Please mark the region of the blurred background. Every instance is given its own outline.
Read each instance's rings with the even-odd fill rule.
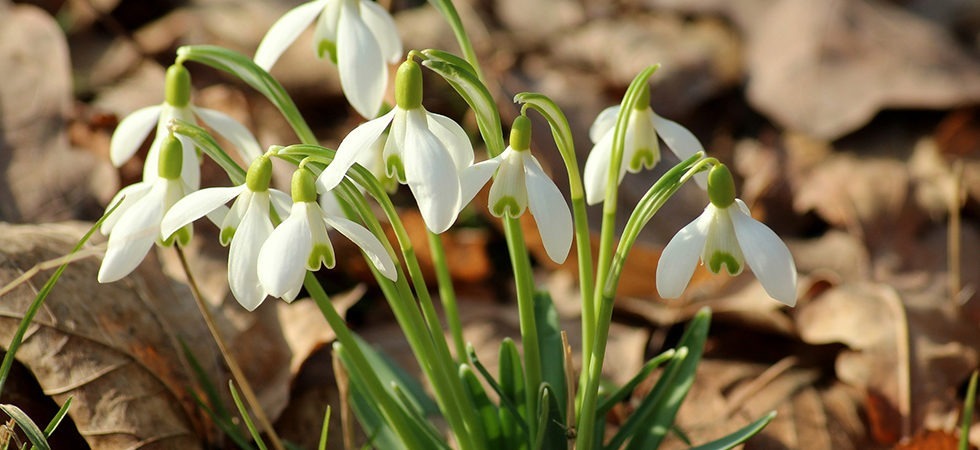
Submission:
[[[647,359],[676,343],[685,321],[704,305],[714,309],[714,323],[699,375],[676,425],[694,444],[709,441],[776,409],[776,420],[745,449],[954,449],[967,379],[978,364],[980,301],[980,8],[977,0],[618,0],[465,0],[455,2],[478,52],[506,125],[519,111],[510,100],[520,91],[544,92],[563,108],[573,128],[580,167],[592,146],[587,130],[601,109],[619,102],[633,76],[648,65],[661,64],[651,83],[651,104],[656,113],[689,127],[712,155],[733,168],[742,200],[789,244],[800,272],[799,304],[791,310],[768,298],[750,273],[731,278],[699,270],[683,299],[658,299],[652,276],[663,244],[703,209],[707,198],[695,187],[682,188],[645,231],[630,259],[620,290],[606,371],[612,381],[623,382]],[[120,187],[139,181],[144,153],[118,169],[108,162],[109,139],[118,122],[134,110],[162,102],[164,73],[181,45],[214,44],[251,55],[272,23],[300,1],[244,1],[0,0],[0,283],[6,284],[37,266],[67,253]],[[69,423],[56,433],[55,448],[232,448],[193,400],[194,376],[183,342],[220,387],[228,375],[193,304],[172,249],[158,251],[131,278],[111,285],[96,284],[98,243],[67,271],[18,355],[19,364],[0,401],[17,404],[43,424],[68,397],[74,397]],[[330,348],[332,336],[310,301],[267,301],[255,314],[243,311],[226,291],[223,250],[210,224],[203,224],[188,252],[205,294],[215,307],[223,329],[282,436],[307,448],[314,447],[325,404],[339,405]],[[485,189],[444,237],[460,299],[466,335],[488,362],[502,337],[519,337],[509,264],[499,222],[487,213]],[[362,119],[345,103],[333,64],[313,57],[312,30],[307,30],[271,70],[293,97],[323,145],[333,148]],[[412,356],[386,306],[356,249],[337,238],[341,265],[319,274],[355,330],[413,370]],[[224,111],[250,128],[264,147],[298,142],[274,106],[237,79],[191,63],[195,104]],[[394,13],[406,50],[437,48],[459,53],[451,32],[435,9],[421,1],[380,1]],[[532,221],[524,219],[540,285],[550,289],[575,346],[579,335],[575,261],[557,267],[545,257]],[[7,342],[44,279],[50,265],[0,298],[0,343]],[[473,114],[445,82],[427,71],[425,107],[457,119],[478,138]],[[546,123],[532,113],[535,129],[532,148],[564,190],[568,183]],[[664,161],[656,170],[625,177],[621,210],[628,210],[675,159],[663,145]],[[425,234],[419,215],[406,207],[403,214],[425,259]],[[204,185],[226,185],[227,179],[215,164],[204,163]],[[607,418],[612,428],[630,413],[627,402]],[[332,448],[342,448],[339,425],[332,428]],[[664,448],[687,448],[682,440],[673,438]],[[971,443],[980,445],[980,428],[972,427]],[[486,158],[477,139],[477,159]],[[600,208],[590,210],[597,225]]]

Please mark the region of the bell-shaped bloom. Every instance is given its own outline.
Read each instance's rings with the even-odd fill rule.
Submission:
[[[295,299],[301,288],[307,271],[316,271],[322,266],[332,268],[335,264],[335,255],[328,234],[329,227],[335,229],[360,247],[366,256],[380,273],[393,281],[398,280],[395,264],[378,238],[360,224],[325,212],[317,202],[313,175],[306,168],[300,168],[294,173],[292,187],[293,204],[289,215],[271,234],[262,246],[258,256],[258,276],[260,282],[270,295],[289,301]]]
[[[489,211],[496,217],[520,217],[528,208],[534,217],[540,235],[547,254],[556,263],[564,263],[571,246],[573,235],[572,217],[564,198],[555,184],[547,175],[529,149],[530,137],[530,121],[522,114],[514,122],[511,132],[510,145],[497,157],[474,165],[463,172],[463,195],[466,201],[472,198],[493,174],[494,178],[489,194]]]
[[[114,165],[120,166],[133,156],[153,129],[157,131],[150,146],[144,167],[143,181],[152,181],[157,175],[157,165],[161,144],[170,134],[168,126],[173,118],[196,124],[198,119],[234,145],[246,161],[250,161],[261,154],[261,148],[252,134],[242,125],[229,116],[219,111],[196,107],[190,104],[190,78],[186,68],[175,64],[167,70],[166,99],[162,104],[146,107],[133,112],[119,123],[110,140],[110,159]],[[192,190],[197,190],[200,185],[200,175],[199,160],[192,139],[178,135],[183,149],[183,161],[181,177]]]
[[[746,205],[735,197],[732,184],[731,195],[712,195],[712,183],[718,168],[723,166],[716,166],[709,175],[708,186],[711,201],[700,216],[679,231],[669,242],[662,253],[658,264],[656,280],[658,292],[662,298],[675,298],[681,295],[691,278],[699,260],[715,274],[720,273],[723,267],[730,276],[738,275],[747,263],[770,297],[790,306],[795,306],[797,291],[797,274],[794,261],[787,247],[771,229],[752,218]]]
[[[228,281],[231,292],[243,307],[251,311],[258,307],[269,293],[259,282],[257,270],[259,250],[274,229],[270,207],[275,207],[277,214],[284,216],[288,213],[290,200],[287,194],[268,187],[271,179],[271,161],[265,156],[261,156],[252,163],[245,183],[239,186],[207,188],[190,194],[173,205],[163,218],[161,226],[165,235],[183,227],[206,215],[220,228],[220,241],[222,245],[230,245],[228,264]],[[225,203],[235,200],[230,209],[225,209]]]
[[[317,0],[300,5],[288,12],[271,27],[257,49],[254,60],[262,68],[269,70],[289,45],[293,43],[311,22],[317,20],[314,32],[314,45],[318,57],[328,56],[337,64],[341,86],[346,97],[357,112],[365,118],[374,118],[380,109],[387,84],[387,63],[395,63],[402,57],[402,44],[393,20],[389,13],[374,1],[366,0]]]
[[[161,169],[154,179],[134,184],[122,189],[110,203],[109,209],[116,208],[103,222],[100,229],[102,233],[109,236],[106,253],[98,274],[98,281],[102,283],[117,281],[132,272],[146,256],[155,242],[164,245],[170,245],[175,238],[181,246],[189,242],[192,229],[179,227],[174,229],[172,233],[161,233],[161,221],[165,211],[191,190],[180,178],[181,170],[181,156],[180,142],[171,135],[166,142],[160,156],[170,161],[160,164]],[[172,239],[173,232],[177,232],[176,237]]]
[[[473,149],[468,137],[459,125],[447,117],[426,111],[421,105],[421,72],[416,62],[406,61],[398,71],[398,78],[411,77],[413,85],[411,99],[406,101],[401,89],[396,89],[397,105],[387,114],[358,126],[345,137],[338,148],[334,159],[321,174],[317,182],[321,192],[332,190],[343,178],[350,167],[359,160],[370,160],[377,156],[364,156],[364,152],[377,152],[380,147],[386,175],[408,185],[416,200],[427,228],[435,233],[441,233],[450,227],[455,221],[462,204],[460,173],[473,164]],[[382,137],[388,131],[383,147],[377,144]],[[404,75],[406,71],[415,73]]]
[[[622,182],[626,172],[636,173],[653,167],[661,160],[658,136],[681,161],[704,149],[696,137],[688,130],[677,123],[657,115],[649,106],[647,89],[645,100],[638,103],[644,107],[633,110],[627,125],[622,162],[619,169],[618,182]],[[602,202],[605,198],[608,175],[610,168],[615,126],[621,106],[617,105],[606,109],[599,114],[590,129],[590,138],[594,145],[587,158],[583,176],[587,203],[591,205]],[[694,178],[702,187],[704,179],[702,175],[698,175]]]

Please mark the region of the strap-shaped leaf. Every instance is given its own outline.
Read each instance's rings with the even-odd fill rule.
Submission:
[[[190,138],[199,149],[206,154],[228,173],[229,178],[233,184],[243,184],[245,180],[246,171],[237,164],[217,143],[211,135],[204,129],[198,126],[188,122],[180,120],[176,120],[170,125],[173,132]]]
[[[492,96],[487,88],[472,71],[472,67],[468,65],[462,66],[444,59],[430,58],[421,63],[441,76],[457,91],[470,106],[475,113],[478,126],[482,136],[487,145],[488,152],[492,158],[502,153],[505,147],[500,119],[497,108]],[[429,56],[428,49],[422,53]]]
[[[711,442],[695,447],[693,447],[689,450],[729,450],[743,443],[766,427],[776,415],[776,411],[772,411],[763,417],[731,434]]]
[[[44,450],[50,450],[50,446],[48,443],[44,434],[41,430],[26,413],[16,406],[11,404],[0,404],[0,409],[14,420],[18,426],[25,434],[28,439],[37,449]]]
[[[610,395],[602,399],[597,410],[596,417],[604,417],[612,407],[621,402],[644,380],[657,368],[664,363],[670,361],[676,355],[676,350],[670,349],[647,361],[638,373],[625,384]]]

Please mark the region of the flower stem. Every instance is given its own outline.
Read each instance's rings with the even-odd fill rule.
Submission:
[[[285,448],[282,442],[262,408],[255,393],[239,365],[232,355],[228,346],[217,327],[216,323],[208,305],[204,300],[183,251],[179,246],[175,246],[176,252],[186,277],[194,299],[217,346],[236,383],[240,388],[245,399],[260,425],[268,436],[273,447],[277,450],[284,450]]]
[[[466,360],[465,343],[462,332],[462,327],[455,294],[443,244],[439,235],[428,231],[430,250],[438,282],[440,298],[443,307],[446,320],[454,344],[457,364]]]
[[[519,313],[519,322],[524,352],[525,388],[528,407],[528,418],[527,422],[530,432],[530,436],[536,436],[536,419],[538,412],[538,388],[542,381],[541,359],[534,308],[534,281],[526,246],[520,229],[521,225],[519,219],[506,217],[504,223],[508,247],[514,272]]]

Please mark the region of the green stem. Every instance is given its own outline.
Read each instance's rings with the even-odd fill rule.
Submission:
[[[441,303],[442,303],[447,324],[451,334],[455,349],[457,364],[466,361],[466,347],[462,332],[462,326],[459,314],[456,297],[442,240],[438,234],[428,232],[430,251],[438,282]]]
[[[471,65],[479,77],[481,81],[485,81],[483,73],[479,64],[477,56],[472,44],[466,32],[459,15],[451,0],[429,0],[445,17],[452,29],[465,58]]]
[[[531,437],[536,435],[536,419],[538,412],[538,388],[542,381],[541,357],[534,310],[534,281],[526,246],[520,228],[520,219],[505,217],[504,224],[508,247],[514,272],[519,312],[519,321],[524,353],[525,385],[528,408],[528,425]]]

